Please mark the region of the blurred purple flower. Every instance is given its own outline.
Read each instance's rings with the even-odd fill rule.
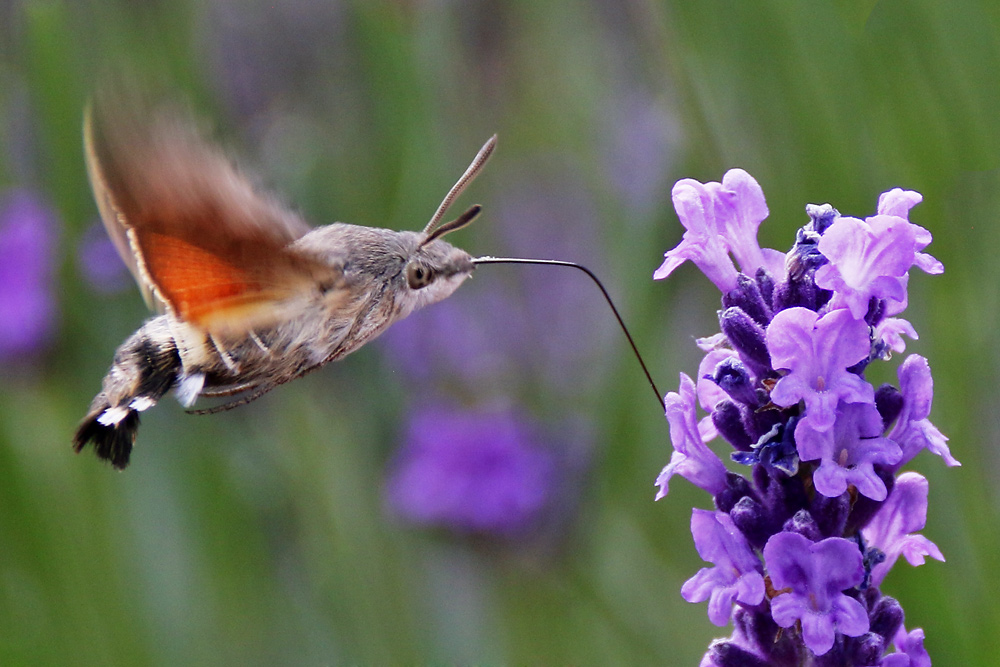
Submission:
[[[52,209],[30,190],[8,190],[0,196],[0,360],[16,358],[38,352],[48,341],[52,334],[56,315],[56,303],[54,293],[54,255],[58,234],[58,222]]]
[[[534,423],[510,410],[478,411],[457,410],[450,407],[436,406],[415,411],[410,420],[404,443],[391,463],[386,490],[389,505],[396,514],[413,523],[446,528],[462,533],[482,533],[503,536],[522,534],[536,524],[549,503],[557,482],[556,460],[552,452],[545,449]]]
[[[894,216],[908,220],[909,210],[921,202],[923,198],[921,193],[895,188],[880,195],[877,207],[877,215]],[[940,274],[945,270],[942,263],[931,255],[919,252],[932,242],[932,237],[931,233],[922,227],[914,225],[915,229],[915,249],[916,253],[914,265],[929,274]]]
[[[816,543],[797,533],[782,532],[772,536],[764,547],[763,557],[774,588],[780,593],[771,599],[772,616],[780,627],[788,628],[800,621],[804,643],[817,655],[823,655],[833,647],[836,631],[853,638],[868,632],[869,622],[867,612],[861,602],[840,592],[859,585],[864,577],[862,557],[855,543],[842,538],[828,538]]]
[[[612,92],[609,96],[609,110],[606,127],[600,134],[606,170],[606,181],[616,189],[624,204],[641,216],[650,212],[660,203],[660,195],[673,154],[678,132],[669,113],[663,109],[663,105],[650,94],[626,83],[618,94]]]
[[[346,59],[343,51],[345,26],[344,7],[340,2],[315,2],[311,0],[287,0],[281,3],[238,0],[217,0],[206,4],[201,19],[202,36],[208,53],[211,70],[235,113],[246,119],[264,111],[276,101],[303,100],[317,94],[325,94],[331,77],[320,75],[344,66]]]
[[[566,521],[577,487],[569,484],[579,472],[573,464],[587,465],[571,451],[591,448],[593,441],[589,419],[582,407],[578,415],[568,415],[567,423],[579,421],[579,437],[546,439],[530,421],[511,411],[485,411],[474,406],[505,402],[527,382],[544,382],[543,394],[571,399],[581,405],[580,387],[597,386],[602,368],[600,349],[613,333],[613,322],[593,285],[575,272],[545,267],[486,267],[484,277],[463,289],[463,297],[449,300],[411,316],[388,331],[382,341],[392,363],[422,395],[461,394],[463,407],[419,407],[413,410],[408,433],[389,474],[389,500],[398,514],[417,523],[448,527],[459,532],[518,533],[534,523],[541,513],[549,523]],[[514,256],[558,256],[580,261],[600,272],[601,251],[589,240],[598,226],[595,210],[581,179],[563,176],[553,181],[543,162],[534,161],[530,176],[519,170],[515,183],[489,210],[496,212],[492,229],[503,239],[499,245]],[[573,174],[560,159],[550,173]],[[560,222],[572,221],[572,230]]]
[[[129,286],[131,282],[128,269],[100,221],[93,223],[84,233],[77,248],[77,263],[80,273],[91,287],[98,292],[111,293],[123,290]]]

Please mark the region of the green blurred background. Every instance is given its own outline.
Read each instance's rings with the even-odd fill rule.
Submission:
[[[484,203],[483,219],[451,240],[477,255],[524,252],[592,262],[619,302],[662,390],[676,390],[677,372],[696,373],[694,337],[716,332],[717,291],[692,266],[657,284],[649,276],[682,233],[669,201],[669,186],[682,176],[717,181],[729,167],[742,166],[761,182],[772,214],[761,228],[762,245],[787,249],[809,203],[830,202],[846,215],[871,215],[880,192],[899,185],[925,195],[911,218],[935,234],[929,250],[947,266],[944,276],[913,275],[908,316],[922,336],[907,349],[930,358],[937,390],[932,418],[964,465],[952,470],[925,453],[910,465],[931,480],[927,535],[949,559],[914,568],[900,560],[882,588],[903,602],[909,628],[924,627],[931,656],[938,665],[995,665],[1000,612],[996,380],[1000,172],[1000,5],[984,0],[703,2],[363,1],[68,2],[0,2],[0,189],[29,190],[52,207],[58,220],[55,288],[58,316],[44,346],[0,363],[0,665],[358,664],[696,664],[711,638],[729,633],[679,597],[679,585],[701,567],[688,530],[691,506],[709,507],[708,496],[681,480],[655,505],[653,482],[670,453],[666,422],[592,286],[578,286],[590,306],[559,314],[565,345],[581,345],[556,390],[549,369],[519,363],[551,310],[521,309],[487,335],[509,376],[476,391],[518,407],[563,435],[554,438],[576,471],[545,526],[522,538],[461,535],[404,521],[387,509],[386,467],[403,436],[403,417],[426,386],[398,371],[399,358],[382,341],[243,408],[213,417],[188,417],[172,399],[146,414],[131,467],[124,474],[70,449],[70,439],[118,345],[147,315],[136,289],[96,290],[82,275],[78,249],[97,219],[81,158],[81,110],[104,74],[121,66],[149,75],[191,101],[248,168],[316,223],[336,221],[418,230],[485,138],[499,132],[499,151],[464,200]],[[540,269],[485,267],[449,301],[466,314],[445,332],[459,340],[497,293],[519,289],[544,296],[557,281],[585,281]],[[443,335],[419,322],[405,336]],[[898,357],[881,378],[892,381]]]

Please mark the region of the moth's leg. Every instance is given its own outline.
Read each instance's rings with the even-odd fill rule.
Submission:
[[[264,385],[251,385],[247,387],[249,389],[255,386],[255,390],[248,394],[232,401],[208,408],[193,410],[187,410],[186,413],[194,415],[208,415],[226,411],[253,401],[275,388],[281,383],[273,383]],[[223,393],[229,390],[220,390],[222,393],[214,394],[219,396],[230,395],[238,392]]]
[[[250,329],[249,334],[250,339],[256,344],[261,351],[270,356],[272,353],[271,349],[259,338],[255,331],[251,330]]]
[[[259,386],[260,382],[256,380],[248,382],[234,385],[229,385],[222,387],[211,389],[204,389],[200,392],[200,396],[209,398],[230,396],[254,389]]]
[[[216,338],[210,334],[207,334],[206,337],[209,344],[211,344],[217,353],[219,358],[233,376],[239,376],[239,365],[230,355]]]

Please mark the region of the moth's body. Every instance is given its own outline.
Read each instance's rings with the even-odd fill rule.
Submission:
[[[416,254],[420,236],[413,231],[392,232],[382,229],[337,223],[314,230],[291,245],[342,273],[343,279],[336,291],[317,288],[297,296],[294,317],[248,330],[209,332],[169,313],[151,318],[119,347],[102,390],[91,405],[91,414],[98,418],[107,410],[112,410],[105,422],[126,414],[132,403],[145,410],[174,388],[181,403],[189,408],[198,397],[268,389],[298,377],[311,370],[349,354],[416,309],[450,295],[474,270],[470,255],[438,239],[420,250],[429,259],[452,268],[453,274],[439,276],[434,284],[419,290],[410,290],[403,270]],[[358,250],[375,248],[380,255],[377,263],[358,259]]]
[[[164,313],[150,319],[118,348],[113,364],[75,437],[77,451],[92,441],[98,454],[120,468],[127,466],[141,413],[173,389],[182,405],[189,408],[200,397],[243,396],[225,406],[246,402],[279,385],[352,352],[413,311],[450,295],[474,271],[473,257],[438,237],[468,223],[478,212],[477,206],[455,221],[438,226],[440,214],[485,161],[494,146],[490,140],[423,232],[397,231],[339,223],[309,230],[296,217],[257,194],[224,160],[171,115],[146,127],[134,121],[113,138],[104,137],[114,128],[100,127],[101,136],[87,123],[88,166],[103,221],[140,284]]]

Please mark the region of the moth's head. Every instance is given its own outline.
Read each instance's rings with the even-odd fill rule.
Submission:
[[[441,300],[451,295],[472,273],[475,267],[471,256],[465,251],[439,239],[433,239],[420,244],[407,262],[403,270],[403,277],[411,294],[415,297],[416,307],[421,307]]]
[[[483,167],[495,148],[496,140],[495,134],[484,145],[463,175],[449,191],[424,229],[417,236],[415,250],[409,257],[403,272],[406,284],[418,307],[439,301],[451,295],[463,281],[470,276],[475,267],[471,255],[442,240],[445,235],[469,225],[480,214],[481,206],[473,205],[458,217],[448,222],[441,222],[444,214],[453,201],[475,177]]]

